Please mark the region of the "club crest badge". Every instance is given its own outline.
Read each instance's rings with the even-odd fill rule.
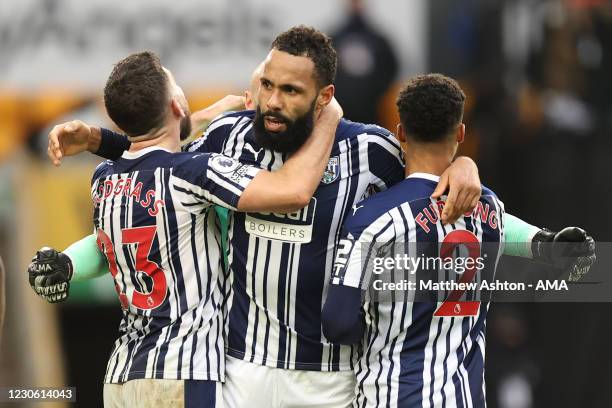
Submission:
[[[340,173],[339,162],[339,156],[335,156],[330,158],[328,164],[323,174],[322,179],[322,183],[327,184],[331,184],[339,178]]]

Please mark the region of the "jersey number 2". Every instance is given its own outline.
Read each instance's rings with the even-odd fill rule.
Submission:
[[[445,237],[441,245],[440,252],[440,256],[443,260],[448,258],[452,258],[453,252],[459,245],[465,246],[468,252],[468,256],[474,260],[480,256],[481,249],[478,239],[472,232],[465,230],[454,230]],[[459,301],[465,290],[454,290],[449,295],[434,313],[434,316],[474,316],[478,314],[480,303],[479,301]],[[475,266],[465,270],[458,283],[466,283],[470,282],[474,279],[477,270]]]
[[[148,258],[156,232],[156,226],[141,227],[124,229],[122,231],[122,244],[136,244],[136,262],[135,266],[136,270],[144,273],[152,279],[153,283],[150,293],[142,293],[135,289],[132,296],[130,303],[140,309],[153,309],[158,307],[164,302],[167,292],[167,283],[164,271],[154,262]],[[108,260],[111,273],[114,279],[118,272],[118,268],[113,245],[111,240],[107,234],[102,230],[98,228],[97,237],[97,242],[100,249],[106,256]],[[128,309],[128,299],[125,293],[120,290],[116,283],[115,287],[118,293],[123,308]]]

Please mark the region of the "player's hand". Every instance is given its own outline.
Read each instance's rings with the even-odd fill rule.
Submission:
[[[595,248],[595,240],[584,230],[577,227],[567,227],[558,232],[551,231],[546,229],[540,230],[534,237],[532,241],[532,250],[534,259],[554,266],[565,271],[570,270],[568,281],[577,281],[587,274],[594,263],[596,259]]]
[[[59,166],[63,157],[74,155],[88,150],[89,144],[89,140],[91,133],[91,128],[80,120],[75,120],[57,125],[52,129],[48,136],[48,148],[47,153],[50,159],[55,166]]]
[[[336,122],[339,122],[343,115],[343,110],[341,106],[335,97],[333,97],[330,102],[330,103],[325,106],[321,111],[316,121],[324,121],[328,120]]]
[[[441,220],[443,224],[452,223],[456,222],[461,215],[472,211],[476,206],[481,195],[482,190],[477,167],[473,160],[467,157],[458,157],[451,165],[441,176],[438,184],[431,197],[435,199],[439,198],[448,190],[447,198],[441,216]]]
[[[67,299],[69,292],[69,282],[72,276],[73,271],[72,262],[68,256],[49,247],[42,247],[33,258],[28,268],[29,282],[33,290],[41,297],[51,303],[61,302]]]

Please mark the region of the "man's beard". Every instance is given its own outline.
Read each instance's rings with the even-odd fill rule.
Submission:
[[[180,126],[180,139],[181,141],[185,140],[190,136],[192,129],[191,119],[190,116],[191,114],[188,108],[184,107],[183,108],[186,116],[182,118],[181,117]]]
[[[283,153],[292,153],[298,150],[306,141],[312,132],[314,125],[314,115],[316,104],[316,98],[312,104],[310,110],[293,121],[290,120],[280,113],[269,111],[262,113],[258,105],[254,121],[254,134],[256,142],[262,147]],[[283,122],[286,126],[286,130],[281,132],[270,132],[265,128],[264,117],[266,116],[273,117]]]

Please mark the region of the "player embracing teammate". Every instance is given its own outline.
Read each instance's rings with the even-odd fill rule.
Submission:
[[[229,225],[229,290],[226,294],[228,331],[226,344],[227,376],[223,392],[226,405],[232,407],[338,407],[350,405],[354,399],[355,377],[353,370],[361,348],[359,344],[343,345],[329,341],[322,332],[322,311],[328,289],[343,223],[362,199],[375,192],[384,190],[404,179],[404,167],[399,143],[391,133],[377,126],[340,120],[326,168],[310,201],[299,211],[288,214],[273,212],[232,213]],[[255,100],[257,110],[231,113],[214,120],[202,138],[188,146],[188,151],[222,153],[241,163],[274,171],[291,160],[299,149],[312,138],[313,119],[323,100],[332,95],[337,58],[329,38],[317,30],[300,26],[283,33],[276,38],[264,63]],[[434,196],[439,197],[450,187],[446,206],[439,218],[453,223],[461,214],[474,208],[480,197],[481,188],[474,162],[466,158],[458,158],[444,172]],[[88,145],[100,154],[115,160],[131,145],[123,135],[86,128],[85,139],[103,137]],[[514,218],[504,226],[516,230],[530,241],[539,230]]]

